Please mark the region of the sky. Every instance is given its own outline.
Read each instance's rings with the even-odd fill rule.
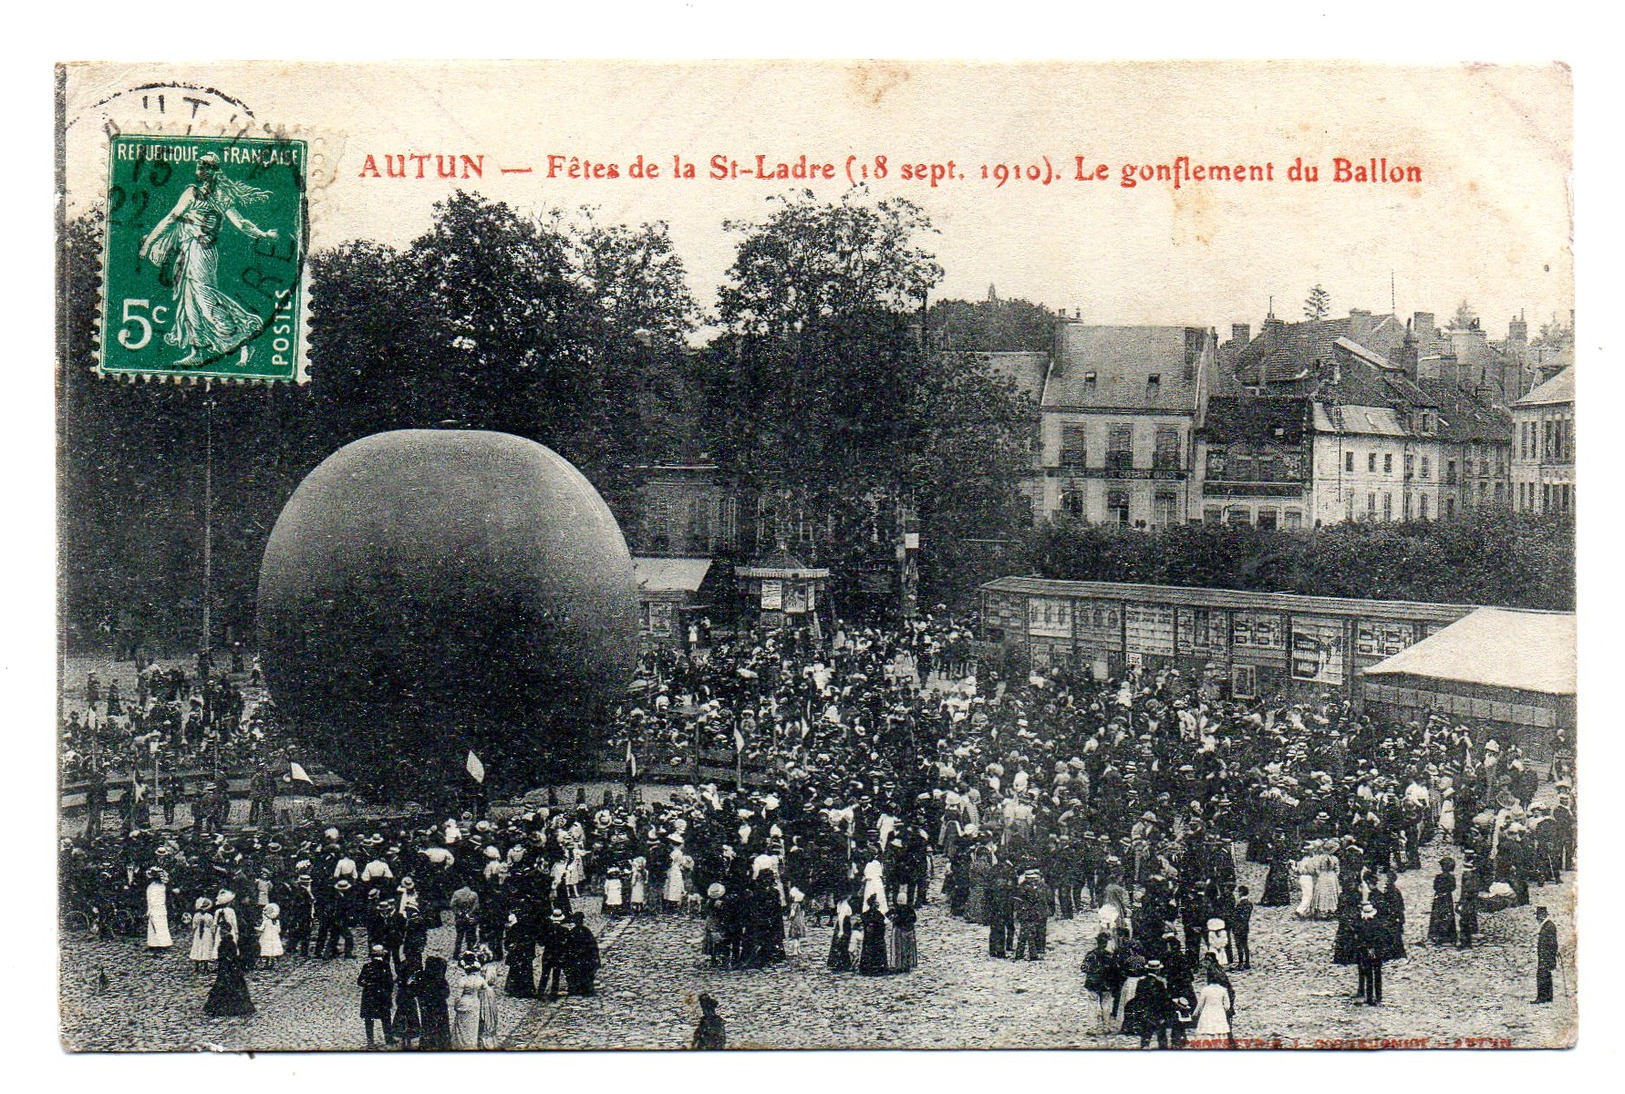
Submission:
[[[852,187],[847,165],[871,167],[870,192],[918,201],[940,234],[930,243],[946,273],[935,296],[980,299],[989,291],[1080,313],[1087,322],[1257,326],[1269,310],[1297,319],[1310,286],[1326,286],[1336,315],[1352,307],[1449,315],[1467,299],[1496,338],[1519,311],[1538,323],[1573,308],[1571,237],[1572,84],[1562,65],[1394,67],[1343,63],[987,64],[922,63],[427,63],[403,64],[88,65],[71,69],[66,89],[69,215],[102,201],[105,119],[129,130],[175,124],[222,125],[237,115],[323,137],[331,179],[312,203],[312,246],[363,238],[403,245],[428,227],[433,204],[461,185],[529,212],[595,206],[601,221],[667,221],[698,300],[711,305],[736,243],[721,223],[765,217],[768,197],[802,185],[831,201]],[[1172,164],[1182,155],[1193,165],[1273,164],[1273,182],[1150,181],[1123,187],[1122,168]],[[479,156],[484,175],[464,181],[426,179],[371,177],[367,156],[387,175],[386,155]],[[1332,182],[1334,158],[1419,168],[1421,182],[1369,184]],[[836,178],[808,181],[749,178],[758,153],[768,162],[833,164]],[[903,164],[948,164],[963,177],[925,183],[901,178]],[[618,167],[617,179],[568,179],[569,157]],[[746,178],[709,179],[711,156],[739,160]],[[1321,170],[1315,184],[1286,177],[1298,159]],[[660,179],[629,177],[637,156],[662,168]],[[674,155],[696,165],[695,180],[670,178]],[[1106,165],[1104,180],[1076,181],[1078,156],[1089,174]],[[1048,161],[1050,184],[1027,178]],[[889,167],[884,181],[872,177],[880,155]],[[170,82],[212,91],[146,88]],[[995,186],[1000,164],[1018,176]]]

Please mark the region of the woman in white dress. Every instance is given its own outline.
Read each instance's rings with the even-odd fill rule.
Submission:
[[[167,874],[155,866],[147,871],[149,882],[146,891],[147,925],[146,948],[155,956],[172,947],[173,943],[169,929],[167,900],[168,902]]]
[[[586,879],[585,858],[585,851],[578,841],[572,845],[568,851],[569,857],[566,878],[566,883],[573,899],[580,900],[580,888]]]
[[[876,898],[878,908],[882,915],[889,914],[890,909],[885,890],[883,876],[883,864],[878,860],[872,860],[865,865],[863,872],[863,887],[861,897],[861,905],[867,909],[871,897]]]
[[[1318,863],[1317,847],[1313,842],[1305,846],[1305,855],[1297,862],[1295,869],[1300,891],[1300,900],[1294,911],[1296,916],[1301,919],[1312,917],[1314,910],[1315,882],[1318,871],[1317,867]]]
[[[481,961],[475,954],[465,955],[461,965],[462,973],[454,984],[452,1013],[451,1044],[452,1049],[467,1050],[495,1047],[497,1034],[497,1011],[495,997],[491,982],[482,970]]]
[[[1323,845],[1322,853],[1316,860],[1316,876],[1314,886],[1314,916],[1318,919],[1335,919],[1340,897],[1340,886],[1339,877],[1340,863],[1336,853],[1340,849],[1337,841],[1329,840]]]
[[[674,835],[671,839],[674,845],[671,852],[664,893],[664,900],[668,911],[681,911],[686,893],[684,870],[685,857],[681,837]]]

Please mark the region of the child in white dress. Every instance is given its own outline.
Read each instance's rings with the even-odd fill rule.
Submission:
[[[205,897],[196,899],[192,923],[192,939],[189,955],[198,974],[207,973],[210,963],[216,959],[217,936],[211,900]]]
[[[645,913],[647,906],[648,874],[646,858],[641,855],[632,859],[629,892],[629,911],[634,915]]]
[[[276,968],[277,961],[285,952],[281,934],[279,906],[273,902],[265,905],[259,929],[259,945],[263,968],[272,969]]]

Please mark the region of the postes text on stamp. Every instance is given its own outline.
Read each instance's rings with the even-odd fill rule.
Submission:
[[[170,380],[298,381],[306,234],[307,146],[304,140],[272,137],[120,134],[109,140],[99,370],[105,376]]]

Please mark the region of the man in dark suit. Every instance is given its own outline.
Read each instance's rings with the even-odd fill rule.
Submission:
[[[1536,918],[1539,925],[1537,939],[1536,996],[1534,1003],[1553,1003],[1553,974],[1558,962],[1559,946],[1555,923],[1549,918],[1546,906],[1537,906]]]

